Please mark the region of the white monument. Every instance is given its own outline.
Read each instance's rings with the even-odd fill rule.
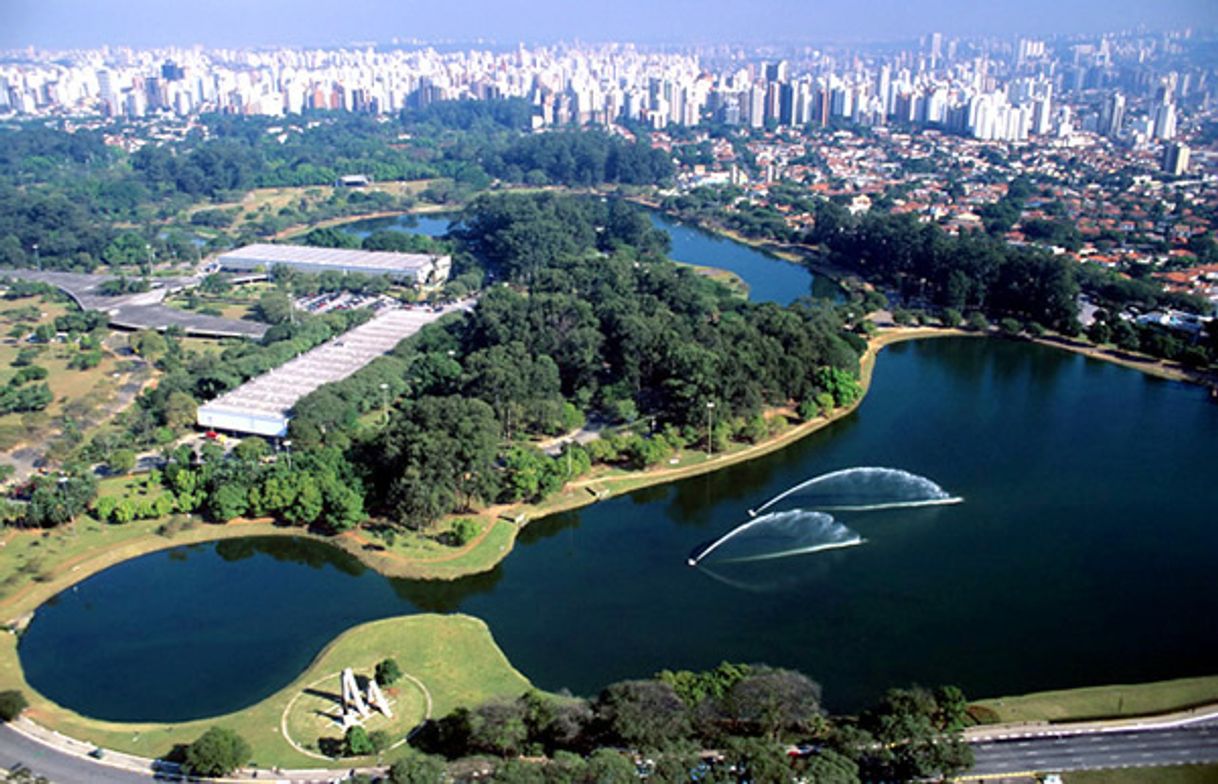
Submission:
[[[367,692],[368,702],[375,706],[378,710],[388,718],[392,718],[393,714],[385,697],[375,679],[375,677],[369,680]]]
[[[360,690],[352,668],[345,668],[341,674],[341,712],[337,722],[344,730],[361,724],[372,716],[369,703],[388,718],[393,718],[389,703],[373,677],[369,679],[365,697]]]
[[[371,714],[361,694],[352,668],[345,668],[341,673],[342,717],[341,722],[344,729],[359,723],[369,718]]]

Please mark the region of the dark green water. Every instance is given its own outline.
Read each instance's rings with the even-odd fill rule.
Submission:
[[[41,609],[21,641],[20,654],[31,685],[60,704],[103,719],[168,720],[212,715],[250,704],[290,682],[330,638],[359,621],[418,611],[467,612],[485,619],[510,660],[540,687],[589,694],[615,679],[648,675],[664,667],[711,667],[721,660],[758,661],[799,668],[822,682],[830,708],[852,710],[894,684],[954,682],[976,696],[1214,673],[1218,638],[1216,487],[1218,411],[1201,390],[1038,346],[994,340],[949,339],[892,346],[879,359],[872,390],[857,413],[772,456],[713,474],[639,492],[532,524],[522,532],[517,549],[492,573],[447,584],[387,580],[323,545],[282,540],[247,540],[189,547],[138,558],[91,577]],[[892,465],[929,477],[966,500],[958,506],[837,515],[869,541],[857,547],[727,568],[722,573],[739,588],[684,564],[689,551],[746,520],[746,509],[809,477],[842,467]]]

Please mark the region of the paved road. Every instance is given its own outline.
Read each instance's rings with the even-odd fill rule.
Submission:
[[[56,784],[74,784],[78,782],[96,782],[100,784],[147,784],[154,779],[152,774],[142,775],[109,767],[91,759],[77,757],[43,745],[26,737],[7,726],[0,725],[0,768],[7,770],[21,764],[36,774],[44,776]]]
[[[976,743],[972,745],[976,761],[970,776],[1036,771],[1053,771],[1172,765],[1203,762],[1218,763],[1218,720],[1175,728],[1137,731],[1106,732],[1067,736],[1026,738]]]
[[[187,334],[203,336],[261,338],[268,329],[267,325],[249,321],[204,315],[162,305],[161,301],[168,291],[193,287],[200,279],[189,277],[159,278],[151,279],[156,287],[149,291],[115,296],[100,294],[100,288],[107,282],[116,280],[116,276],[19,269],[3,270],[5,276],[43,282],[55,286],[70,296],[83,308],[108,312],[112,325],[133,329],[149,328],[162,330],[172,326],[180,326]]]

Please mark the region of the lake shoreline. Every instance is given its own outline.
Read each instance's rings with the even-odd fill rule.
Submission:
[[[888,345],[926,338],[966,336],[984,337],[986,333],[969,333],[958,330],[948,330],[925,327],[886,331],[872,339],[861,361],[861,374],[864,385],[864,396],[851,407],[842,409],[829,418],[818,417],[816,421],[797,426],[755,448],[746,448],[740,452],[726,455],[722,461],[716,460],[677,469],[663,468],[641,478],[649,481],[643,486],[663,484],[690,476],[712,472],[720,468],[747,461],[789,445],[824,426],[853,412],[861,403],[871,388],[870,384],[878,354]],[[198,525],[178,536],[199,536],[198,542],[210,541],[206,534],[224,532],[219,538],[255,536],[271,533],[313,539],[335,546],[334,540],[308,534],[298,529],[271,526],[258,522],[242,522],[213,527]],[[5,685],[16,682],[24,689],[29,690],[44,708],[49,705],[60,711],[67,711],[25,685],[15,635],[0,646],[0,678]],[[43,711],[37,711],[35,717],[44,723],[49,717],[51,728],[75,730],[85,727],[84,738],[96,737],[93,732],[101,732],[105,723],[74,715],[71,720],[56,726],[54,712],[50,717]],[[187,543],[184,539],[155,537],[161,539],[160,546],[153,549],[159,550]],[[384,573],[379,567],[368,563],[367,552],[346,550],[378,571]],[[46,586],[46,590],[63,590],[48,583],[34,583],[38,587]],[[69,573],[73,583],[88,576]],[[31,591],[23,597],[28,602],[37,591]],[[620,491],[625,492],[638,488],[629,486]],[[582,506],[596,501],[596,498],[577,505]],[[496,562],[506,556],[506,552],[502,552]],[[127,723],[118,723],[117,727],[127,727]],[[518,526],[512,526],[512,530],[518,530]],[[547,509],[547,513],[558,511]]]
[[[356,530],[333,536],[318,535],[302,528],[276,524],[268,519],[252,520],[240,519],[221,524],[199,522],[174,535],[166,536],[155,532],[163,520],[125,524],[148,529],[145,533],[108,547],[91,549],[84,555],[45,565],[39,577],[0,599],[0,623],[16,631],[26,626],[38,607],[57,594],[106,569],[147,554],[186,545],[257,536],[293,536],[329,544],[357,558],[363,564],[387,577],[430,580],[454,580],[492,570],[511,552],[518,532],[530,522],[561,512],[575,510],[621,494],[697,476],[756,459],[786,447],[854,412],[866,398],[879,352],[888,345],[913,340],[947,337],[985,337],[954,328],[908,327],[884,331],[871,338],[860,360],[860,396],[853,404],[796,425],[764,441],[682,466],[630,471],[609,470],[606,474],[574,480],[554,497],[540,504],[494,505],[466,516],[480,517],[486,522],[483,532],[468,545],[436,558],[413,558],[397,553]],[[21,536],[42,537],[46,532],[9,530],[0,540],[2,544]],[[696,450],[685,450],[696,459],[702,454]],[[510,535],[502,542],[504,531]]]

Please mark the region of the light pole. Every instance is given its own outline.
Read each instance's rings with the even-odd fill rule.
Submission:
[[[707,412],[707,457],[710,458],[713,452],[713,415],[715,404],[712,400],[706,404]]]
[[[32,245],[35,258],[37,270],[41,271],[41,267],[39,251],[39,243],[35,242]]]
[[[383,382],[379,385],[382,395],[382,413],[383,425],[388,425],[388,384]]]
[[[289,471],[292,469],[291,454],[291,448],[292,442],[289,438],[283,441],[283,445],[285,449],[288,467]]]

